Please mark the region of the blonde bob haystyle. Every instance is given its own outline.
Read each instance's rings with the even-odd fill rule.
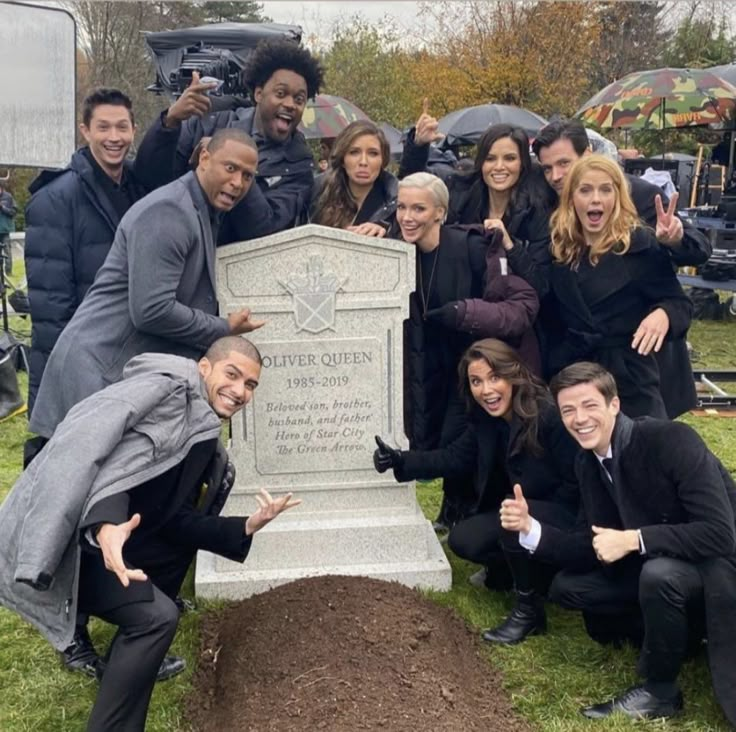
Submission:
[[[437,176],[427,172],[418,172],[408,175],[399,181],[399,190],[406,189],[413,189],[428,190],[432,197],[435,206],[443,210],[443,215],[441,223],[445,224],[449,207],[449,191],[445,183]]]
[[[631,197],[628,185],[620,166],[614,161],[599,154],[590,154],[579,158],[566,178],[559,206],[551,218],[551,243],[550,250],[555,261],[570,266],[576,266],[587,250],[591,264],[596,265],[601,256],[611,251],[620,255],[626,253],[630,246],[632,229],[643,225]],[[606,225],[598,242],[593,246],[587,246],[582,227],[574,208],[573,195],[578,188],[583,177],[590,171],[598,171],[610,177],[613,183],[616,201],[610,218]]]

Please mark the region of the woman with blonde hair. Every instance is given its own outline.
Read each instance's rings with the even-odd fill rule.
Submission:
[[[567,177],[558,208],[551,218],[551,249],[553,260],[550,282],[564,334],[550,349],[549,359],[552,373],[578,360],[591,360],[599,363],[613,373],[618,385],[623,411],[631,417],[646,415],[667,419],[667,415],[660,391],[660,375],[654,353],[659,351],[665,338],[680,338],[686,336],[693,307],[679,284],[668,256],[658,244],[654,232],[639,221],[623,172],[617,163],[603,156],[594,154],[579,158]]]
[[[486,232],[481,225],[475,228],[445,225],[450,197],[445,183],[433,174],[419,172],[400,180],[396,216],[402,240],[416,247],[416,289],[409,300],[409,317],[404,327],[405,373],[405,429],[413,449],[433,449],[452,440],[462,432],[466,423],[464,406],[457,392],[456,370],[463,353],[479,337],[496,337],[518,348],[533,370],[539,370],[538,347],[532,326],[540,305],[535,291],[526,281],[510,272],[499,232]],[[472,489],[472,476],[444,482],[445,494],[448,499],[441,513],[440,522],[449,527],[464,513],[467,495]]]
[[[395,211],[398,186],[397,179],[386,170],[390,160],[390,148],[383,131],[367,119],[350,123],[338,136],[331,149],[327,171],[315,180],[310,203],[308,218],[311,222],[335,228],[345,229],[361,234],[380,237],[384,236],[390,225]]]

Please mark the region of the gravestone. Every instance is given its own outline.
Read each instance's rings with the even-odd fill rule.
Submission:
[[[304,502],[259,531],[244,565],[200,551],[197,564],[196,589],[199,596],[239,599],[302,577],[327,574],[358,575],[397,581],[410,586],[447,590],[452,582],[449,564],[430,524],[419,509],[413,483],[397,484],[391,471],[380,476],[373,467],[374,434],[406,450],[403,422],[403,364],[402,329],[415,279],[414,249],[402,242],[364,237],[336,229],[310,225],[218,249],[217,261],[218,296],[223,314],[248,306],[267,325],[250,336],[264,356],[261,380],[250,404],[232,420],[230,453],[237,470],[237,480],[223,512],[229,515],[249,515],[257,505],[253,496],[261,487],[276,495],[291,491]]]

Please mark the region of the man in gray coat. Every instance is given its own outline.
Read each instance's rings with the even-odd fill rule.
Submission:
[[[197,169],[152,193],[133,205],[120,222],[113,245],[89,292],[56,343],[44,372],[29,429],[48,440],[71,407],[86,397],[120,379],[124,365],[131,357],[146,352],[164,352],[198,359],[218,337],[249,332],[263,324],[252,320],[247,309],[220,318],[216,297],[215,272],[215,246],[220,218],[243,198],[253,183],[257,164],[257,148],[249,136],[240,129],[220,129],[200,157]]]
[[[173,599],[197,550],[204,549],[241,562],[247,557],[253,534],[284,510],[299,504],[288,494],[275,500],[264,490],[256,497],[258,508],[250,517],[218,516],[234,477],[224,480],[218,439],[223,418],[230,418],[250,401],[261,372],[261,357],[254,345],[236,335],[217,340],[200,361],[152,352],[135,357],[126,366],[121,380],[75,405],[39,455],[23,473],[0,508],[0,602],[34,624],[58,650],[66,648],[73,637],[78,608],[119,626],[100,674],[100,688],[88,722],[88,732],[143,732],[153,685],[176,630],[179,614]]]

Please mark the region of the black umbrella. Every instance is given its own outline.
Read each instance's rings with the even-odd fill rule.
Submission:
[[[489,126],[502,123],[513,125],[522,128],[530,137],[534,137],[547,122],[543,117],[522,108],[508,105],[490,103],[482,105],[465,108],[455,111],[441,118],[438,122],[438,130],[446,136],[444,144],[449,146],[456,145],[476,144]]]
[[[402,132],[389,123],[387,122],[381,122],[378,126],[384,134],[389,145],[391,157],[397,159],[401,157],[403,149]]]

